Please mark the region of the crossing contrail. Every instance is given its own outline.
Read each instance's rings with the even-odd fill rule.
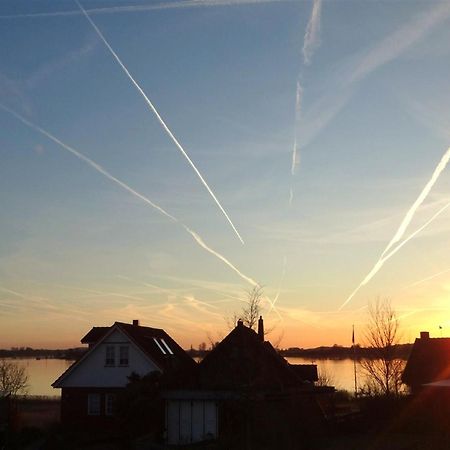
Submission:
[[[80,9],[97,34],[135,87],[142,96],[151,110],[155,115],[163,128],[179,150],[186,159],[200,180],[215,202],[229,223],[242,244],[244,244],[243,240],[227,213],[197,168],[180,143],[169,128],[151,101],[123,63],[117,54],[113,49],[97,26],[90,17],[78,0],[75,0]]]
[[[426,222],[414,232],[406,238],[385,256],[382,255],[370,272],[366,276],[364,279],[341,306],[340,306],[339,310],[343,309],[347,305],[360,289],[362,287],[368,283],[382,267],[386,261],[392,257],[396,253],[408,242],[429,225],[441,214],[450,207],[450,201],[439,210]]]
[[[440,161],[436,167],[430,179],[423,189],[418,197],[408,211],[395,234],[383,252],[382,257],[387,253],[390,248],[402,238],[408,226],[413,218],[415,213],[420,206],[424,201],[430,192],[432,188],[447,165],[450,159],[450,149],[449,147],[442,157]]]
[[[23,123],[35,131],[45,136],[78,158],[86,163],[95,170],[130,193],[155,209],[172,221],[183,227],[194,239],[197,244],[202,248],[215,256],[233,270],[243,279],[254,286],[258,285],[255,281],[245,275],[241,272],[227,259],[222,255],[206,245],[200,236],[172,215],[146,197],[129,186],[111,174],[100,165],[77,150],[66,144],[44,129],[28,120],[16,112],[5,106],[0,103],[0,108],[11,114]]]

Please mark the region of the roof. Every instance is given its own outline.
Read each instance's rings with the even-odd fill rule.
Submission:
[[[73,364],[51,385],[57,388],[64,378],[78,366],[93,352],[106,336],[116,329],[121,331],[149,358],[164,372],[190,370],[197,365],[194,360],[162,329],[148,327],[120,322],[115,322],[111,327],[94,327],[82,338],[82,342],[94,344],[80,359]]]
[[[279,355],[269,342],[262,341],[256,332],[240,323],[204,358],[198,367],[198,372],[200,387],[210,389],[221,389],[258,388],[281,389],[302,386],[302,381],[284,358]]]
[[[402,376],[403,382],[410,386],[417,386],[442,380],[450,379],[450,338],[434,338],[424,337],[416,339]]]
[[[93,344],[95,343],[101,338],[109,331],[111,327],[93,327],[81,340],[80,342],[84,344]]]

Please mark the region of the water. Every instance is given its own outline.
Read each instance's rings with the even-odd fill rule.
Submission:
[[[73,362],[73,361],[59,359],[42,359],[38,360],[31,358],[18,358],[16,359],[8,359],[9,362],[15,363],[25,368],[28,376],[28,385],[27,394],[31,395],[48,396],[61,396],[61,390],[52,388],[51,385]]]
[[[28,359],[9,359],[14,362],[26,368],[28,376],[28,395],[55,396],[60,396],[60,389],[51,388],[51,384],[71,365],[73,361],[57,359],[42,359],[38,360],[30,358]],[[338,389],[346,390],[350,392],[354,392],[354,376],[353,361],[349,359],[339,360],[333,360],[329,359],[321,360],[314,360],[297,357],[288,357],[287,360],[293,364],[317,364],[319,375],[324,376],[327,380],[327,384],[335,386]]]
[[[354,393],[354,367],[353,360],[349,359],[344,359],[340,360],[334,359],[321,359],[313,360],[300,357],[288,357],[284,358],[290,363],[295,364],[317,364],[319,377],[325,378],[327,384],[335,387],[336,389],[343,390]],[[362,376],[358,372],[358,363],[357,366],[357,380],[362,382]]]

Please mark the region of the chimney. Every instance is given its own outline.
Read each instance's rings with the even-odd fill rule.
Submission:
[[[135,326],[139,326],[139,320],[136,319],[132,321],[132,325]]]
[[[261,315],[258,321],[258,336],[263,343],[264,341],[264,328],[263,319]]]
[[[243,327],[243,323],[242,319],[239,319],[237,322],[237,327]]]
[[[423,339],[429,339],[430,335],[429,337],[429,332],[427,331],[421,331],[420,334],[420,338]]]

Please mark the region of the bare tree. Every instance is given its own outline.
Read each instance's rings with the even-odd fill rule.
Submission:
[[[400,338],[399,323],[398,319],[389,299],[378,299],[374,302],[369,304],[368,313],[369,319],[365,335],[366,341],[366,346],[371,349],[372,357],[359,361],[362,371],[366,377],[366,384],[362,390],[363,393],[388,396],[393,394],[398,395],[401,384],[401,375],[403,370],[404,362],[396,356],[395,350]]]
[[[238,320],[242,320],[243,324],[251,329],[256,330],[257,325],[259,317],[261,313],[261,302],[263,298],[263,290],[261,286],[256,286],[247,292],[247,297],[246,304],[239,313],[234,313],[231,318],[226,319],[228,327],[232,329],[235,327]]]
[[[9,395],[14,396],[18,395],[20,393],[25,393],[28,385],[28,377],[25,368],[20,366],[16,363],[8,361],[4,359],[0,359],[0,397]]]

